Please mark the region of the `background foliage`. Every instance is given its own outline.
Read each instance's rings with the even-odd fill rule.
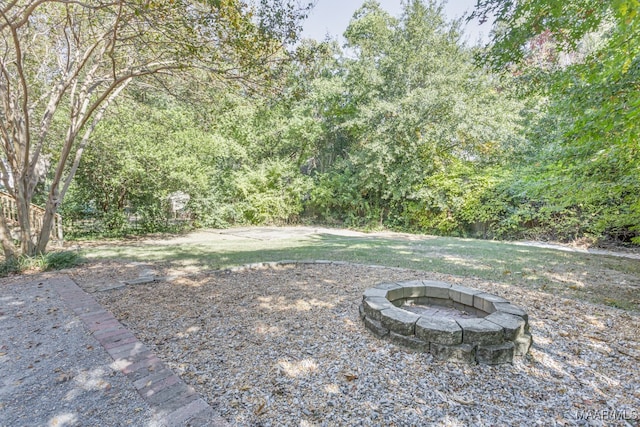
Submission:
[[[636,241],[640,225],[639,86],[640,70],[637,1],[612,2],[539,0],[535,2],[481,1],[476,13],[493,12],[497,18],[492,41],[485,49],[462,44],[457,23],[446,21],[441,7],[435,2],[415,0],[406,2],[402,16],[392,17],[374,1],[366,1],[354,15],[345,35],[344,51],[335,42],[304,40],[297,45],[293,60],[278,71],[286,83],[282,89],[261,97],[238,87],[175,82],[171,95],[141,88],[122,101],[96,131],[63,208],[68,224],[90,218],[93,225],[89,230],[76,227],[74,233],[90,232],[114,235],[170,230],[179,227],[223,227],[235,224],[272,224],[312,222],[367,228],[385,228],[479,238],[612,241],[619,243]],[[167,208],[167,196],[176,190],[190,194],[187,222],[172,221]]]

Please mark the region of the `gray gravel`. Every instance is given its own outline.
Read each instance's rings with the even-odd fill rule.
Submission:
[[[64,304],[56,292],[44,281],[35,281],[24,284],[0,285],[0,426],[151,426],[159,424],[150,407],[137,392],[123,374],[111,366],[113,360],[85,328],[82,322]]]

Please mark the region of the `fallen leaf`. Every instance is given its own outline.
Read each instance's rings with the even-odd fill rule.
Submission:
[[[458,403],[465,405],[474,405],[475,403],[476,402],[472,399],[468,399],[458,395],[452,395],[452,400],[453,400]]]
[[[254,412],[255,415],[260,415],[260,414],[263,410],[266,405],[266,400],[264,403],[263,401],[260,405]]]

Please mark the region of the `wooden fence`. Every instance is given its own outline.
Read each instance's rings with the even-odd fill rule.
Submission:
[[[8,193],[0,191],[0,207],[2,216],[6,219],[13,236],[19,236],[18,229],[19,226],[16,200]],[[37,205],[31,204],[30,215],[30,221],[32,232],[32,238],[38,235],[42,228],[45,209]],[[55,243],[62,244],[63,240],[63,233],[62,218],[60,214],[55,214],[51,230],[50,241]]]

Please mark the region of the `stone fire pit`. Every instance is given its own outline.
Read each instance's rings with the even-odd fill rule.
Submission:
[[[380,284],[364,292],[360,313],[366,327],[380,338],[388,338],[393,342],[418,351],[429,352],[438,359],[487,364],[513,363],[514,357],[526,355],[533,340],[529,333],[528,316],[525,311],[501,297],[478,290],[437,281],[424,280]]]

